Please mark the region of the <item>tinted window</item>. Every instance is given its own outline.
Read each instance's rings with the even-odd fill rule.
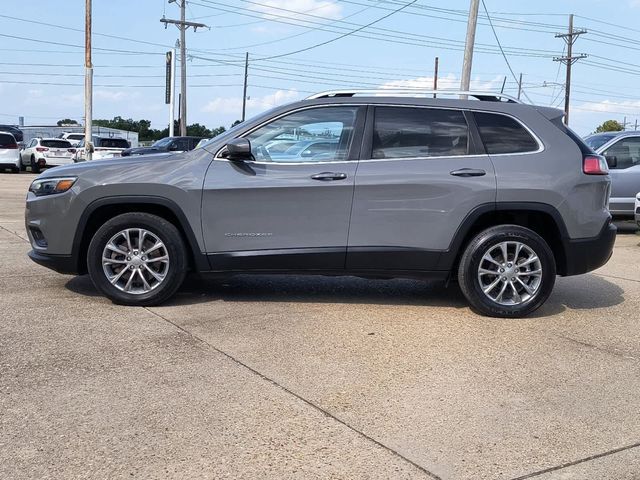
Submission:
[[[40,142],[41,146],[51,148],[71,148],[72,146],[68,141],[64,140],[43,140]]]
[[[251,144],[253,157],[258,161],[265,162],[273,161],[278,162],[308,162],[342,160],[346,159],[353,134],[357,107],[328,107],[309,109],[287,115],[259,128],[247,136]],[[281,142],[292,142],[292,146],[284,152],[279,152],[268,148]],[[305,148],[319,143],[319,148]]]
[[[6,148],[9,146],[15,146],[16,142],[13,136],[11,135],[0,133],[0,148]]]
[[[128,143],[126,139],[114,138],[104,138],[100,140],[100,147],[107,148],[128,148]]]
[[[519,122],[508,116],[495,114],[474,112],[475,119],[487,154],[497,154],[520,153],[529,152],[538,150],[539,146],[533,137]]]
[[[462,112],[454,110],[419,108],[391,107],[377,107],[375,113],[375,119],[372,158],[400,158],[442,156],[464,155],[468,153],[468,126]]]
[[[66,138],[73,140],[80,140],[84,139],[84,135],[82,134],[71,134]]]
[[[629,138],[624,138],[615,143],[602,153],[604,156],[616,158],[616,165],[612,169],[625,169],[640,164],[640,137],[631,137]]]

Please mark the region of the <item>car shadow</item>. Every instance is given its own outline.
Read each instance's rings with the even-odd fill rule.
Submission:
[[[174,297],[162,305],[167,306],[193,305],[220,300],[231,302],[331,303],[382,305],[403,305],[467,309],[468,304],[457,284],[452,282],[448,287],[439,282],[398,279],[373,280],[354,277],[334,277],[287,275],[242,275],[214,279],[190,274]],[[568,310],[585,310],[611,307],[624,302],[624,289],[601,276],[589,274],[565,279],[559,278],[553,293],[547,302],[529,318],[538,318],[556,315]],[[66,289],[85,296],[100,296],[88,275],[72,278],[66,285]]]

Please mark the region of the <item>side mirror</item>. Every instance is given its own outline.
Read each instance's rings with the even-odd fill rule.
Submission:
[[[610,168],[616,168],[617,166],[617,156],[605,156],[606,160],[609,167]]]
[[[226,145],[226,149],[227,151],[225,157],[230,160],[236,161],[253,160],[254,158],[252,154],[250,141],[244,138],[236,138],[229,141]]]

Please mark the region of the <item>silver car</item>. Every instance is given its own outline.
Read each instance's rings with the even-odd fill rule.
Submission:
[[[244,122],[193,151],[165,156],[142,156],[75,164],[46,172],[33,181],[26,199],[26,228],[33,249],[29,255],[36,262],[63,273],[89,273],[97,289],[118,304],[153,305],[167,300],[176,292],[188,271],[229,275],[240,273],[351,275],[379,278],[405,277],[456,280],[475,312],[509,318],[525,315],[540,307],[551,293],[557,274],[567,276],[585,273],[603,265],[611,255],[616,232],[607,209],[610,179],[605,158],[596,155],[563,123],[561,110],[522,104],[503,95],[471,94],[476,100],[409,97],[386,91],[384,97],[361,92],[330,92],[277,108]],[[296,161],[282,160],[265,146],[298,137],[326,142],[322,154],[296,155]]]
[[[605,156],[609,166],[612,183],[611,188],[610,210],[614,217],[625,219],[634,219],[634,207],[636,194],[640,191],[640,132],[634,131],[609,132],[591,135],[585,138],[585,142],[598,154]]]

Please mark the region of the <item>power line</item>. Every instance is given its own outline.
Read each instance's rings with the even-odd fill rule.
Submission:
[[[496,32],[491,19],[489,15],[488,10],[484,1],[482,0],[483,9],[484,9],[496,41],[510,72],[515,81],[519,81],[515,74],[503,49]],[[524,90],[522,92],[529,102],[533,103]]]

